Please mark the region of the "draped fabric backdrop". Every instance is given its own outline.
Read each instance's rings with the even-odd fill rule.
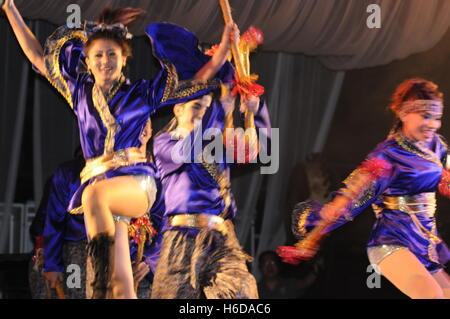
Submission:
[[[264,50],[279,52],[300,53],[316,56],[329,68],[342,70],[367,67],[389,63],[394,60],[403,58],[411,54],[424,51],[435,45],[447,30],[449,25],[450,1],[444,0],[410,0],[404,1],[390,0],[229,0],[236,21],[242,31],[246,30],[252,24],[263,30],[265,34]],[[106,4],[116,7],[133,6],[145,9],[148,14],[137,22],[132,29],[136,35],[142,35],[146,25],[151,22],[167,21],[181,25],[193,31],[205,42],[214,43],[219,41],[223,25],[222,15],[217,0],[107,0],[103,1],[79,0],[15,0],[16,4],[25,17],[32,19],[43,19],[59,25],[65,24],[68,14],[65,10],[69,4],[79,4],[82,12],[82,20],[94,20]],[[366,22],[370,15],[366,8],[371,4],[378,4],[381,8],[381,16],[382,24],[380,29],[368,29]]]
[[[274,175],[261,175],[259,169],[239,169],[233,173],[232,185],[238,204],[237,232],[242,244],[256,256],[263,251],[284,243],[285,233],[283,218],[289,177],[294,166],[312,151],[320,151],[324,143],[343,79],[343,70],[384,64],[430,48],[439,41],[448,28],[449,20],[450,0],[411,0],[407,1],[387,0],[334,0],[230,0],[236,21],[243,32],[251,24],[263,29],[266,43],[252,58],[252,71],[260,75],[260,81],[266,88],[266,97],[273,127],[279,129],[278,153],[280,170]],[[22,135],[33,139],[31,156],[25,158],[33,167],[34,201],[39,202],[44,182],[60,162],[69,159],[78,143],[76,123],[68,106],[50,85],[33,72],[24,57],[6,20],[0,18],[0,40],[3,44],[0,57],[4,63],[0,85],[2,104],[0,111],[0,146],[4,153],[0,160],[0,201],[6,203],[6,212],[14,200],[21,147],[23,140]],[[77,2],[82,8],[82,20],[93,20],[107,3],[114,7],[133,6],[146,9],[148,14],[131,29],[138,36],[148,22],[167,21],[179,24],[195,32],[203,43],[218,43],[224,23],[216,0],[93,1],[71,0],[48,1],[44,0],[15,0],[16,4],[23,15],[31,20],[30,24],[42,42],[55,29],[55,25],[34,19],[43,19],[55,24],[66,24],[66,6]],[[144,36],[133,40],[134,57],[130,63],[129,74],[132,80],[152,77],[156,70],[149,42]],[[378,3],[382,9],[382,29],[370,29],[366,27],[367,4]],[[8,224],[3,218],[0,245],[6,245],[6,228]],[[26,114],[33,120],[26,122]],[[261,225],[254,225],[257,219]]]

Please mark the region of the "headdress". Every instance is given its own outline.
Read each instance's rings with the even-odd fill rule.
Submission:
[[[85,22],[85,29],[89,36],[94,33],[97,32],[107,31],[111,32],[115,34],[119,37],[124,39],[129,40],[133,38],[133,35],[129,32],[127,27],[124,24],[120,23],[110,24],[102,23],[98,23],[90,21]]]
[[[413,100],[409,101],[406,101],[401,105],[399,109],[399,113],[404,113],[404,114],[408,113],[423,112],[442,113],[443,109],[443,105],[441,101],[439,100]]]

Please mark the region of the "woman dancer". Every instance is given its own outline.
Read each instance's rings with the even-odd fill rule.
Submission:
[[[112,282],[111,296],[115,298],[136,298],[133,288],[133,280],[128,247],[127,226],[129,219],[142,216],[153,204],[156,192],[155,167],[147,161],[145,154],[140,148],[143,140],[151,136],[150,116],[156,109],[172,99],[183,101],[188,95],[203,93],[216,85],[208,82],[201,82],[192,90],[173,96],[179,80],[195,79],[199,81],[211,79],[225,62],[228,53],[230,33],[237,33],[237,26],[229,24],[225,27],[219,51],[197,71],[185,66],[190,66],[189,55],[194,52],[183,51],[180,55],[170,50],[180,49],[174,45],[167,46],[169,39],[177,41],[177,31],[184,31],[179,27],[165,25],[159,28],[149,27],[146,32],[152,38],[154,55],[161,63],[162,70],[153,81],[142,80],[132,83],[122,75],[122,70],[130,54],[130,47],[127,41],[131,36],[125,26],[141,14],[142,10],[131,8],[113,10],[107,9],[102,13],[97,23],[89,23],[82,29],[70,29],[65,26],[59,28],[48,38],[44,50],[24,22],[12,0],[7,0],[2,7],[25,54],[38,72],[47,78],[52,85],[65,97],[77,117],[80,131],[80,138],[86,165],[81,174],[81,186],[72,198],[69,209],[72,213],[84,211],[89,242],[89,254],[94,264],[95,278],[93,284],[93,298],[105,298]],[[158,37],[163,41],[154,41],[158,33],[170,32],[170,37]]]
[[[435,194],[438,189],[442,194],[450,198],[450,174],[447,160],[448,150],[447,145],[437,131],[441,126],[441,120],[443,109],[443,95],[436,84],[419,78],[405,80],[399,85],[393,95],[390,107],[396,117],[394,125],[387,139],[378,145],[373,152],[369,154],[365,162],[344,181],[345,186],[338,191],[334,199],[324,206],[301,202],[294,214],[294,231],[300,236],[305,236],[312,226],[320,224],[316,231],[297,245],[298,250],[291,250],[281,247],[279,253],[287,260],[309,258],[314,254],[311,238],[316,235],[321,227],[326,224],[325,233],[335,229],[354,217],[372,204],[377,218],[368,245],[367,251],[371,264],[378,266],[380,272],[400,290],[411,298],[450,298],[450,278],[442,267],[450,258],[449,251],[437,234],[434,214],[436,206]]]
[[[160,172],[166,208],[165,213],[166,222],[163,231],[162,247],[153,285],[152,298],[178,298],[182,299],[203,298],[213,299],[222,298],[258,298],[255,279],[248,271],[246,263],[248,257],[241,248],[235,234],[232,220],[237,212],[229,182],[230,166],[241,158],[243,164],[257,157],[259,149],[256,129],[263,127],[270,130],[270,123],[266,106],[253,96],[249,96],[241,105],[241,111],[247,114],[246,121],[247,137],[243,135],[230,136],[234,125],[233,121],[234,99],[229,96],[222,98],[220,103],[210,95],[205,95],[201,98],[175,105],[174,110],[175,117],[165,130],[158,134],[154,140],[154,149],[155,162]],[[202,140],[203,134],[214,127],[218,132],[225,131],[225,152],[220,151],[223,147],[220,137],[215,162],[205,160],[204,153],[211,145]],[[216,159],[218,152],[224,157],[219,160]]]

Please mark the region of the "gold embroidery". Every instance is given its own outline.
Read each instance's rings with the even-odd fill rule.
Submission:
[[[167,71],[167,75],[166,84],[164,90],[163,96],[160,102],[161,103],[162,103],[166,102],[175,91],[178,84],[178,77],[176,69],[174,65],[170,62],[166,60],[162,60],[162,62],[165,66]]]
[[[307,220],[310,215],[312,211],[312,206],[309,205],[306,209],[303,210],[299,217],[297,227],[298,231],[301,236],[306,236],[307,233],[306,228],[306,224]]]
[[[363,170],[358,168],[353,171],[350,174],[343,182],[346,186],[346,188],[341,188],[340,191],[343,195],[351,199],[351,209],[355,209],[360,207],[366,204],[375,194],[375,182],[372,182],[368,185],[362,189],[358,186],[353,184],[360,184],[359,179],[361,175],[365,175],[367,173]]]
[[[436,250],[436,245],[442,241],[436,234],[436,227],[434,215],[436,204],[435,193],[422,193],[414,196],[383,196],[383,203],[387,209],[399,210],[408,214],[411,218],[413,222],[422,234],[422,237],[429,241],[428,249],[428,255],[431,261],[439,263]],[[432,219],[432,227],[430,231],[422,224],[416,215],[419,213],[426,213],[428,217]]]
[[[210,88],[219,87],[219,83],[215,81],[211,81],[207,83],[203,82],[199,82],[196,84],[190,85],[187,87],[183,89],[183,84],[180,84],[179,87],[176,92],[175,92],[168,98],[171,99],[179,99],[183,98],[188,97],[202,90],[208,89]]]
[[[107,135],[104,144],[104,154],[109,154],[114,152],[115,137],[116,133],[120,130],[120,127],[111,113],[109,109],[108,102],[107,98],[110,99],[115,95],[121,86],[124,82],[124,78],[121,76],[118,83],[113,91],[106,98],[100,88],[95,84],[94,85],[92,91],[92,95],[93,103],[95,108],[99,114],[103,123],[107,129]]]
[[[85,166],[80,174],[81,183],[84,183],[90,179],[101,174],[105,173],[106,171],[120,167],[129,166],[148,161],[145,155],[138,147],[130,147],[132,148],[122,149],[118,151],[94,158],[87,160]]]
[[[66,35],[56,40],[56,45],[53,41],[53,37],[58,37],[58,34],[62,31],[57,30],[49,39],[46,44],[46,51],[44,59],[47,72],[46,77],[51,84],[60,92],[67,101],[73,110],[73,105],[72,96],[67,82],[64,78],[61,72],[59,59],[61,50],[64,45],[70,40],[75,39],[80,39],[84,44],[87,40],[87,37],[84,31],[80,30],[74,31],[70,30],[62,26],[63,34],[67,34]]]
[[[399,133],[395,134],[394,138],[399,146],[400,146],[407,151],[434,163],[442,167],[442,163],[439,159],[435,153],[430,150],[426,149],[423,149],[419,148],[411,143],[403,136]]]
[[[199,156],[203,165],[210,175],[217,183],[219,187],[219,192],[224,201],[225,205],[224,209],[220,215],[221,217],[225,218],[225,216],[228,211],[228,209],[231,204],[231,195],[230,190],[231,186],[226,170],[220,171],[218,164],[214,163],[207,163],[203,157],[201,153]]]
[[[83,210],[82,206],[78,206],[80,207],[77,207],[69,211],[70,214],[74,214],[74,215],[78,214],[82,214],[84,213]]]

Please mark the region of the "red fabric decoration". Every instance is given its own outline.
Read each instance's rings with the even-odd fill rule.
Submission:
[[[263,32],[259,29],[253,26],[250,26],[248,30],[241,36],[241,41],[246,41],[249,46],[251,51],[259,45],[263,43],[264,39]]]
[[[154,228],[151,223],[148,215],[147,214],[137,219],[130,226],[131,230],[130,232],[130,236],[132,236],[136,243],[139,244],[140,242],[140,235],[143,230],[145,230],[149,235],[147,238],[148,240],[158,233]]]
[[[214,45],[209,49],[205,51],[205,54],[209,56],[213,56],[219,47],[219,45],[217,44],[215,45]]]
[[[232,80],[232,82],[235,86],[232,90],[232,95],[235,96],[238,94],[242,96],[250,95],[257,96],[257,97],[263,95],[265,90],[264,87],[254,82],[258,79],[256,75],[252,75],[247,79],[240,79],[237,73],[235,73],[235,79]]]
[[[443,169],[440,182],[439,181],[438,189],[439,193],[444,196],[450,198],[450,171],[446,169]]]
[[[302,260],[306,260],[309,258],[305,258],[295,246],[278,246],[277,250],[276,248],[276,253],[280,256],[283,262],[295,265],[299,264]]]
[[[371,174],[373,179],[377,179],[381,177],[387,177],[391,174],[392,166],[388,161],[381,159],[377,158],[373,158],[368,160],[367,160],[362,163],[359,168],[360,169]]]

